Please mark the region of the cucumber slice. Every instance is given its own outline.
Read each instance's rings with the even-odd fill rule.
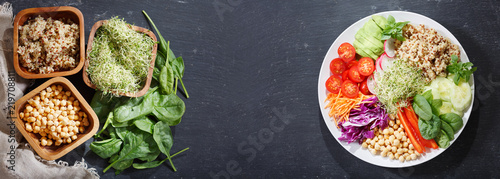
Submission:
[[[469,107],[471,100],[472,100],[471,89],[468,83],[464,82],[460,82],[458,86],[454,86],[455,89],[454,90],[453,89],[450,98],[451,96],[451,102],[453,106],[454,109],[460,112],[462,112]]]
[[[442,105],[439,110],[440,110],[440,114],[453,113],[454,113],[462,117],[463,117],[463,112],[460,112],[454,109],[452,103],[450,102],[443,102]]]
[[[424,85],[424,90],[422,91],[427,92],[425,91],[431,90],[433,98],[434,99],[441,99],[441,97],[439,95],[438,88],[438,84],[436,80],[433,80],[429,85],[425,86]]]
[[[455,89],[455,84],[450,80],[444,77],[436,77],[438,78],[434,79],[432,83],[436,83],[437,88],[436,92],[438,93],[439,98],[443,100],[444,101],[451,101],[451,96],[453,92],[453,89]],[[434,96],[434,89],[433,92],[434,99],[436,99],[436,96]]]

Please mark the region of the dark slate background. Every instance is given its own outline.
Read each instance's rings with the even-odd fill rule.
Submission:
[[[140,10],[146,10],[165,38],[171,42],[171,47],[177,56],[183,56],[186,65],[184,83],[190,95],[190,99],[184,99],[187,109],[182,121],[174,130],[174,141],[173,152],[190,147],[184,154],[173,159],[178,171],[174,173],[167,164],[153,169],[141,170],[129,169],[116,177],[113,171],[101,172],[109,163],[88,150],[88,146],[81,146],[61,159],[71,163],[84,158],[89,167],[95,167],[102,178],[136,178],[140,177],[157,178],[209,178],[211,173],[225,175],[237,178],[401,178],[409,177],[431,178],[500,178],[500,145],[498,140],[500,124],[497,107],[500,103],[498,92],[500,81],[496,68],[499,64],[500,3],[494,0],[484,1],[443,0],[407,1],[392,0],[374,1],[352,1],[344,0],[322,1],[277,0],[272,1],[214,0],[197,1],[191,0],[168,0],[126,1],[122,0],[92,1],[53,0],[47,1],[19,0],[13,2],[14,14],[25,8],[64,5],[77,7],[84,14],[86,40],[92,26],[96,21],[118,16],[133,24],[152,29]],[[319,70],[325,54],[338,35],[349,26],[360,19],[375,13],[390,10],[410,11],[424,15],[442,24],[460,41],[469,58],[479,68],[475,75],[476,95],[473,112],[463,132],[454,144],[439,156],[421,165],[399,169],[384,168],[369,164],[355,157],[342,148],[329,132],[320,113],[317,94],[317,87]],[[68,77],[75,84],[89,101],[94,91],[83,83],[81,73]],[[36,80],[38,85],[45,80]]]

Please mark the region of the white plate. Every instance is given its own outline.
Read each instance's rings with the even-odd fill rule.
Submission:
[[[367,149],[363,149],[356,141],[348,145],[347,142],[339,141],[338,139],[341,135],[340,131],[335,125],[331,117],[328,116],[329,109],[325,109],[325,101],[328,93],[325,86],[325,82],[330,77],[329,65],[332,59],[339,57],[337,50],[340,45],[345,42],[353,43],[355,34],[371,16],[371,15],[354,23],[343,32],[340,35],[333,43],[325,56],[320,72],[318,82],[318,93],[320,108],[322,114],[325,122],[329,130],[333,136],[339,143],[343,147],[352,154],[362,160],[375,165],[393,168],[407,167],[420,164],[430,160],[445,151],[445,149],[436,149],[428,150],[416,160],[411,161],[407,161],[403,163],[398,160],[391,160],[386,157],[382,157],[379,155],[372,155]],[[462,62],[468,62],[469,60],[463,48],[455,37],[444,27],[435,21],[429,18],[419,14],[409,12],[397,11],[390,11],[373,14],[387,17],[391,15],[395,18],[397,22],[402,21],[410,21],[411,24],[424,24],[428,27],[434,28],[440,34],[450,39],[451,42],[458,45],[460,49]],[[472,101],[470,106],[464,114],[463,120],[464,126],[462,129],[455,134],[455,139],[450,142],[450,146],[448,148],[454,143],[466,125],[472,110],[474,95],[474,82],[472,77],[470,81],[472,92]]]

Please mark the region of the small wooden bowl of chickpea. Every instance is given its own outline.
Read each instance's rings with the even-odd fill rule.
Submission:
[[[97,116],[90,106],[70,81],[63,77],[56,77],[49,80],[33,90],[15,102],[15,113],[17,117],[13,119],[16,126],[39,156],[47,160],[54,160],[63,156],[92,137],[97,131],[99,127],[99,122]]]

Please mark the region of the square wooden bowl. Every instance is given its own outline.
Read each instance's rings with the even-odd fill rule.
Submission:
[[[156,43],[157,39],[154,33],[151,31],[147,29],[141,27],[130,25],[129,26],[130,28],[138,32],[144,33],[151,37],[152,38],[154,42],[154,46],[153,47],[150,65],[148,72],[146,81],[144,86],[142,89],[135,93],[127,92],[129,93],[115,93],[122,96],[133,97],[138,97],[142,96],[147,93],[151,83],[154,68],[158,44]],[[92,46],[95,34],[98,28],[102,26],[103,24],[107,22],[107,20],[102,20],[95,23],[92,28],[89,37],[87,47],[87,55],[92,50]],[[87,72],[87,70],[89,66],[89,59],[88,55],[87,56],[84,64],[83,75],[83,79],[87,86],[88,86],[94,89],[97,89],[96,85],[92,83],[92,82]]]
[[[47,81],[27,94],[22,97],[16,101],[15,106],[15,110],[16,118],[13,118],[16,126],[21,133],[31,146],[37,153],[41,157],[47,160],[54,160],[59,158],[63,156],[89,139],[96,133],[99,127],[99,121],[97,116],[93,110],[83,97],[71,82],[67,79],[63,77],[56,77]],[[85,126],[85,132],[76,134],[78,138],[70,144],[64,143],[59,146],[52,145],[50,146],[42,146],[40,143],[41,135],[26,131],[25,122],[19,117],[19,113],[24,110],[26,105],[30,99],[51,85],[61,85],[65,91],[71,91],[73,97],[80,102],[81,111],[85,112],[89,121],[89,126]]]
[[[14,42],[13,48],[14,50],[13,54],[14,64],[15,71],[22,77],[28,79],[32,79],[47,78],[59,76],[66,76],[74,74],[78,72],[82,69],[85,55],[85,45],[84,24],[84,20],[83,15],[80,10],[76,8],[68,6],[60,6],[56,7],[47,7],[33,8],[25,9],[21,11],[15,16],[14,23],[14,30],[13,34]],[[78,43],[79,45],[79,59],[75,59],[78,64],[74,69],[67,71],[56,71],[51,73],[45,74],[41,74],[30,72],[24,67],[21,66],[17,51],[19,43],[19,27],[23,25],[28,21],[37,17],[40,16],[46,19],[50,17],[56,20],[62,18],[69,19],[78,25],[79,29],[79,34],[80,38]]]

